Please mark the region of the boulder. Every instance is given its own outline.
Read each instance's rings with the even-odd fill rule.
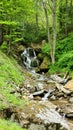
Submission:
[[[42,64],[40,65],[40,69],[48,69],[48,65],[49,61],[48,57],[44,57]]]
[[[38,54],[37,56],[39,60],[43,60],[43,54],[42,53],[38,53]]]
[[[63,87],[65,88],[69,90],[69,91],[73,91],[73,80],[69,80],[71,81],[68,81],[66,85]]]
[[[36,126],[33,122],[29,127],[28,130],[46,130],[45,126],[41,124],[42,125],[36,124]]]
[[[23,45],[19,45],[17,48],[18,53],[19,52],[23,52],[25,48]]]
[[[57,130],[57,128],[60,130],[69,130],[69,127],[67,123],[63,117],[59,115],[59,114],[56,110],[57,107],[50,102],[48,101],[43,101],[45,102],[41,101],[36,101],[38,102],[34,101],[30,101],[29,104],[26,105],[21,109],[19,111],[18,107],[15,113],[14,111],[15,115],[15,122],[17,119],[17,123],[18,121],[23,128],[25,128],[26,126],[27,130],[34,130],[32,129],[39,130],[46,130],[47,127],[47,130]]]
[[[37,70],[36,68],[36,72],[43,73],[43,72],[46,73],[48,72],[48,68],[49,58],[48,57],[44,57],[42,60],[42,62],[39,66]],[[42,57],[41,56],[41,58],[42,58]]]

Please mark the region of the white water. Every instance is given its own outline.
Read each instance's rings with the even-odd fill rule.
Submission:
[[[33,48],[26,48],[22,54],[21,53],[22,60],[23,58],[23,63],[27,69],[34,70],[34,68],[39,66],[39,61],[38,61],[36,53]]]

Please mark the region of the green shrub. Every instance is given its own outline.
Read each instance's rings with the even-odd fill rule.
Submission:
[[[50,48],[48,44],[49,43],[45,43],[45,44],[42,48],[42,53],[49,56],[50,54]]]
[[[70,35],[62,40],[60,40],[57,42],[56,53],[56,60],[58,60],[61,56],[63,54],[68,53],[68,51],[72,51],[73,49],[73,33],[70,34]]]
[[[50,64],[49,67],[49,73],[51,74],[55,73],[59,73],[60,71],[61,70],[57,67],[57,63],[53,64]]]
[[[69,35],[69,36],[63,39],[58,41],[57,43],[56,50],[56,63],[54,65],[50,65],[49,68],[49,72],[52,73],[59,72],[57,73],[62,72],[70,71],[68,72],[73,73],[73,33],[72,33],[70,34]]]
[[[58,66],[59,68],[71,71],[73,70],[73,51],[69,51],[68,53],[63,53],[65,54],[61,55],[61,57],[58,61]]]
[[[73,70],[73,51],[69,51],[68,53],[63,53],[56,63],[54,65],[50,65],[50,68],[49,72],[51,73],[58,72],[56,73],[63,72],[68,72],[66,71],[72,72]]]

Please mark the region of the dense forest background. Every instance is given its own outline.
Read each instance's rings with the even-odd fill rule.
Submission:
[[[56,106],[53,108],[57,108],[57,112],[59,112],[63,118],[61,118],[61,123],[62,125],[62,119],[64,120],[65,117],[68,112],[69,115],[70,123],[67,124],[71,124],[71,122],[73,118],[73,106],[72,108],[73,100],[73,80],[71,81],[69,86],[68,84],[68,88],[64,88],[65,83],[72,78],[73,78],[73,0],[0,0],[0,129],[3,130],[26,130],[27,126],[33,124],[32,121],[34,118],[34,123],[36,123],[37,125],[37,117],[35,121],[35,117],[34,114],[37,113],[32,111],[37,110],[37,112],[47,112],[40,109],[45,110],[49,110],[48,107],[52,104],[48,105],[48,100],[41,100],[44,98],[37,96],[37,100],[35,95],[32,95],[32,93],[42,90],[43,90],[44,97],[47,97],[44,95],[49,94],[46,99],[50,98],[51,100],[56,102]],[[24,50],[25,44],[28,48],[32,43],[35,47],[39,44],[41,55],[39,55],[40,59],[44,58],[43,59],[39,61],[44,61],[45,58],[44,57],[48,57],[47,64],[47,74],[43,71],[38,75],[34,74],[34,76],[23,67],[21,54]],[[52,127],[51,128],[49,124],[44,124],[45,128],[43,126],[40,128],[40,124],[43,124],[40,122],[40,118],[39,118],[37,128],[40,129],[58,129],[59,129],[60,125],[60,123],[56,123],[54,126],[51,122]],[[52,75],[60,76],[60,77],[56,77],[57,81],[53,80],[52,85],[48,78]],[[42,109],[43,107],[39,105],[39,101],[47,101],[46,108],[48,109]],[[20,46],[23,46],[23,50],[22,52],[18,52],[17,48]],[[27,117],[24,112],[24,111],[21,110],[25,108],[24,107],[26,108],[29,114]],[[58,102],[56,101],[61,101],[61,109],[59,106]],[[51,120],[54,117],[54,121],[59,118],[55,118],[56,116],[52,116]],[[57,82],[60,78],[61,78],[61,82]],[[43,102],[43,106],[45,107],[45,102]],[[36,127],[32,128],[30,126],[30,129],[35,129]],[[46,117],[50,117],[45,113]],[[35,110],[36,106],[36,105],[39,106]],[[31,118],[30,117],[31,113],[33,118]],[[62,109],[62,105],[65,109]],[[66,123],[64,122],[63,122],[64,125]],[[42,44],[43,42],[43,46],[41,46]],[[68,100],[68,104],[67,102],[66,100]],[[28,116],[28,120],[26,119]],[[34,96],[35,98],[31,97]],[[38,69],[39,71],[39,66]],[[70,104],[70,109],[69,107]],[[55,111],[50,111],[53,112]],[[72,127],[73,129],[73,124]],[[20,128],[23,127],[25,128]],[[61,129],[63,128],[62,126]]]
[[[50,72],[54,72],[55,70],[58,72],[63,70],[64,71],[72,71],[73,67],[72,61],[73,59],[73,1],[71,0],[29,0],[30,1],[25,0],[21,1],[23,0],[1,0],[0,3],[0,45],[3,50],[7,51],[7,54],[10,54],[12,50],[11,51],[11,47],[20,42],[29,44],[31,43],[35,43],[35,44],[39,43],[40,44],[44,39],[46,42],[46,43],[42,50],[44,54],[50,56],[51,61],[51,65],[49,66]]]

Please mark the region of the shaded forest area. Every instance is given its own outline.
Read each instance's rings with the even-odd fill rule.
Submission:
[[[64,68],[68,70],[68,71],[73,69],[72,65],[73,55],[73,1],[71,0],[47,0],[34,0],[36,1],[30,0],[29,1],[23,0],[16,1],[12,0],[6,1],[8,0],[1,0],[0,3],[0,44],[1,48],[7,52],[7,54],[10,54],[12,50],[11,51],[12,46],[21,42],[21,44],[28,44],[32,43],[39,44],[44,40],[47,42],[42,50],[44,54],[50,56],[51,59],[51,67],[50,72],[54,72],[52,71],[55,70],[55,65],[52,65],[52,64],[56,64],[58,71],[60,71],[59,68],[64,70]]]
[[[0,130],[31,130],[35,129],[54,130],[69,130],[67,123],[64,119],[69,118],[68,123],[73,130],[73,0],[0,0]],[[30,51],[28,50],[32,50],[32,54],[34,54],[34,61],[36,72],[32,74],[32,73],[25,68],[22,62],[22,54],[25,54],[25,62],[27,58],[33,59],[26,53]],[[39,68],[43,66],[42,63],[46,64],[48,69],[46,69],[48,73],[42,71],[40,72]],[[40,61],[40,66],[38,63],[38,58]],[[34,45],[32,49],[30,45]],[[36,49],[38,45],[38,50]],[[37,69],[36,67],[37,62]],[[20,49],[20,51],[17,50]],[[34,66],[31,67],[34,68]],[[25,48],[25,53],[24,51]],[[46,58],[46,63],[45,61]],[[50,124],[49,122],[50,119]]]

